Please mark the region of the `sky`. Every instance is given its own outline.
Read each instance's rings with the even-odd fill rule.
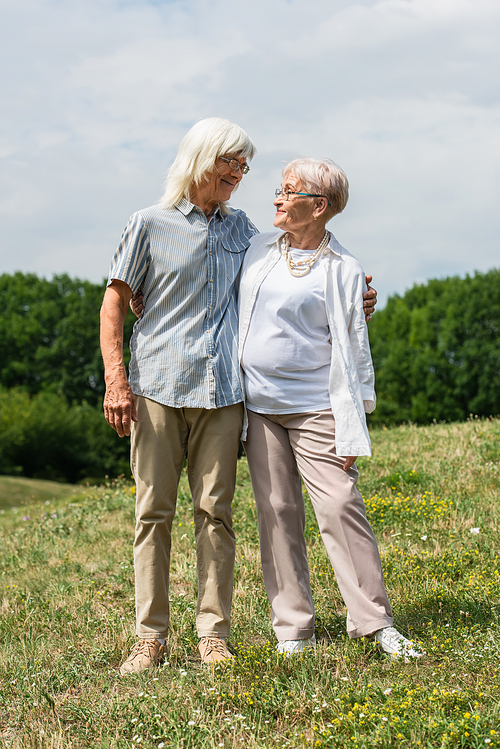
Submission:
[[[334,218],[328,228],[374,277],[381,308],[388,297],[426,280],[487,270],[500,265],[498,242],[500,218],[500,77],[500,3],[496,0],[359,0],[181,0],[1,0],[0,9],[1,102],[0,137],[0,273],[31,272],[49,278],[60,272],[101,283],[130,214],[158,201],[181,138],[198,119],[210,116],[227,117],[246,129],[258,151],[231,204],[244,210],[263,232],[272,230],[274,191],[281,183],[281,169],[290,159],[303,156],[330,157],[344,169],[350,181],[350,200],[343,214]]]

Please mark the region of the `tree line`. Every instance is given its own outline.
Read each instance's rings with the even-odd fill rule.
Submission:
[[[127,440],[121,440],[105,422],[102,409],[104,390],[103,369],[99,346],[99,316],[105,285],[58,275],[49,280],[18,272],[0,276],[0,306],[2,317],[2,334],[0,338],[0,473],[75,482],[82,479],[99,480],[124,473],[130,475]],[[130,339],[134,318],[129,312],[125,325],[125,341]]]
[[[478,273],[464,278],[452,277],[415,286],[402,296],[392,296],[383,310],[376,313],[369,327],[378,398],[376,411],[370,419],[372,424],[394,424],[410,421],[424,424],[434,421],[464,421],[472,414],[485,417],[500,414],[500,268],[484,273]]]
[[[104,381],[98,336],[100,307],[105,286],[60,275],[47,280],[32,274],[17,273],[0,275],[0,301],[3,325],[0,340],[0,473],[72,481],[128,473],[128,441],[120,439],[105,422],[102,412]],[[486,416],[500,414],[500,269],[486,273],[431,281],[389,298],[385,309],[378,311],[368,326],[376,375],[377,409],[370,418],[371,424],[465,420],[471,414]],[[129,312],[125,325],[125,342],[130,338],[135,317]]]

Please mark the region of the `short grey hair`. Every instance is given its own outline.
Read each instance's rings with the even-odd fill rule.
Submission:
[[[299,158],[291,161],[284,168],[282,173],[283,179],[292,171],[300,180],[305,191],[325,196],[331,205],[326,208],[325,216],[327,221],[343,211],[347,203],[349,195],[349,183],[343,170],[330,159]]]
[[[225,119],[213,117],[201,120],[194,125],[183,138],[180,144],[177,155],[168,173],[164,193],[161,199],[161,208],[173,208],[183,197],[190,200],[193,188],[202,182],[206,174],[213,171],[216,159],[225,154],[238,155],[251,161],[256,151],[255,146],[245,131],[236,124]],[[220,206],[223,213],[229,213],[228,205],[224,201]]]

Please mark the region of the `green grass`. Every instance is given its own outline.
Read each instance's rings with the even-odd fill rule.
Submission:
[[[69,484],[20,477],[0,476],[0,511],[9,508],[17,508],[19,512],[24,507],[46,501],[50,502],[62,500],[67,502],[69,496],[81,494],[84,491],[82,487]]]
[[[358,461],[368,515],[379,541],[386,580],[398,627],[421,644],[429,657],[411,664],[392,662],[365,640],[349,641],[345,634],[345,610],[309,506],[307,531],[312,583],[317,610],[317,650],[292,658],[277,655],[260,569],[255,513],[246,463],[241,459],[234,512],[238,542],[231,645],[237,656],[234,664],[210,670],[199,666],[194,618],[196,594],[195,545],[186,475],[180,487],[172,560],[170,657],[166,665],[149,676],[121,678],[116,669],[134,641],[133,562],[134,488],[119,481],[51,505],[33,499],[26,514],[8,507],[0,518],[0,575],[2,615],[0,621],[0,746],[15,749],[74,749],[82,747],[155,747],[268,749],[272,747],[500,747],[500,527],[500,420],[472,420],[464,424],[401,427],[373,432],[374,457]]]

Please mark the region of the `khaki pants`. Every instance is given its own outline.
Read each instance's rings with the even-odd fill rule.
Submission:
[[[235,536],[232,528],[231,503],[234,494],[238,448],[242,425],[243,407],[241,403],[213,410],[197,408],[172,408],[136,395],[138,422],[133,424],[131,439],[131,466],[137,488],[134,554],[137,634],[140,638],[167,637],[169,618],[169,576],[172,522],[175,514],[178,484],[185,457],[188,450],[188,477],[192,495],[197,556],[198,590],[196,620],[198,636],[228,637],[229,633],[235,550]]]
[[[343,598],[348,610],[347,631],[351,638],[367,635],[393,623],[391,607],[385,590],[378,546],[366,516],[363,500],[356,486],[359,471],[354,467],[346,472],[343,468],[344,461],[336,455],[334,443],[334,420],[330,410],[304,414],[265,415],[249,412],[248,438],[245,445],[257,507],[263,572],[266,589],[272,610],[273,626],[278,640],[310,638],[314,631],[314,611],[304,535],[305,515],[300,473],[310,496],[323,540]]]

